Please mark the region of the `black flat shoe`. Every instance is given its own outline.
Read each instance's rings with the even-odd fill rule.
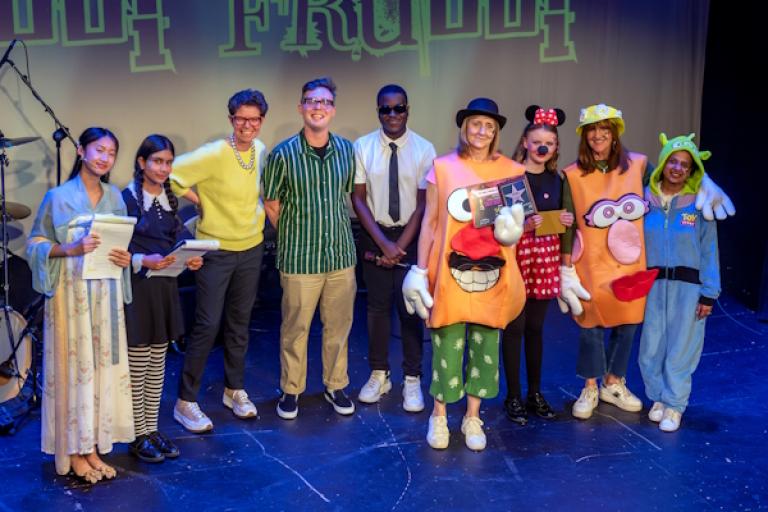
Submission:
[[[180,450],[170,439],[159,431],[154,431],[149,436],[152,442],[166,458],[177,458],[180,454]]]
[[[526,408],[540,417],[546,419],[554,419],[556,415],[555,411],[550,406],[541,394],[537,392],[531,395],[528,395],[526,403]]]
[[[514,396],[505,400],[504,407],[507,418],[511,421],[520,425],[526,425],[528,420],[527,412],[521,401],[520,397]]]
[[[131,453],[144,462],[158,463],[164,461],[165,457],[158,447],[153,442],[148,435],[140,435],[135,441],[130,444],[130,449]]]

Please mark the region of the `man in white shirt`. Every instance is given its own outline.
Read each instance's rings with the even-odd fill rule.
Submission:
[[[378,117],[382,127],[360,138],[355,142],[356,170],[352,204],[363,228],[358,242],[368,294],[367,313],[369,340],[369,362],[372,372],[368,381],[360,391],[359,400],[365,403],[374,403],[391,388],[388,348],[391,331],[390,320],[393,300],[398,312],[403,349],[403,370],[404,376],[403,407],[406,411],[419,412],[425,407],[420,382],[422,359],[422,323],[419,317],[406,313],[402,293],[402,283],[409,266],[416,263],[418,234],[425,206],[426,184],[425,177],[436,155],[434,145],[406,127],[409,109],[406,91],[398,85],[385,85],[377,94]]]

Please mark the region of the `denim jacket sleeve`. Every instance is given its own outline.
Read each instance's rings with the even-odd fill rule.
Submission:
[[[701,255],[700,272],[700,279],[702,283],[701,290],[701,296],[713,300],[718,298],[721,288],[719,266],[719,256],[717,238],[717,230],[716,221],[707,221],[702,219],[700,234]]]

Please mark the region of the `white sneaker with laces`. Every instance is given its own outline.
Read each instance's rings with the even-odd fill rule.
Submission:
[[[382,370],[373,370],[366,384],[362,387],[358,397],[359,402],[372,404],[378,402],[381,396],[389,392],[392,388],[392,384],[389,376],[389,372]]]
[[[213,425],[209,417],[203,413],[196,402],[188,402],[177,398],[173,414],[175,420],[180,423],[189,431],[195,433],[200,433],[212,430]]]
[[[586,386],[582,390],[581,394],[573,406],[572,411],[573,416],[580,419],[589,419],[592,415],[594,410],[598,404],[598,388]]]
[[[623,410],[630,412],[637,412],[642,410],[642,401],[631,392],[626,386],[625,380],[623,377],[619,382],[607,385],[603,382],[600,388],[599,399],[605,402],[613,404]]]
[[[420,378],[416,376],[406,376],[404,381],[403,394],[403,409],[409,412],[419,412],[423,411],[425,407],[423,395],[420,383]]]
[[[254,404],[249,400],[247,392],[242,389],[234,390],[225,388],[222,400],[225,406],[233,410],[233,412],[238,418],[245,419],[255,417],[257,416],[257,410]]]
[[[679,429],[681,421],[682,413],[674,409],[670,408],[666,408],[664,411],[663,416],[659,425],[659,429],[665,432],[673,432]]]
[[[648,414],[648,418],[652,421],[657,423],[662,420],[665,409],[664,404],[660,402],[654,402]]]
[[[428,444],[434,449],[444,449],[448,447],[449,443],[450,433],[448,429],[446,416],[430,416],[427,437]]]
[[[483,421],[478,417],[464,417],[462,421],[461,430],[465,437],[465,444],[470,450],[477,451],[481,451],[485,449],[486,445],[486,437],[482,429]]]

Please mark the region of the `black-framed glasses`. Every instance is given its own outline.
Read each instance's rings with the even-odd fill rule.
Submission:
[[[264,118],[261,116],[249,118],[234,115],[230,117],[231,119],[236,126],[241,127],[247,123],[253,126],[257,126],[261,124]]]
[[[333,99],[321,98],[302,98],[301,102],[306,106],[311,107],[318,107],[329,108],[333,107],[335,103]]]
[[[378,107],[378,111],[379,115],[390,115],[394,112],[396,114],[405,114],[408,110],[408,106],[405,104],[396,104],[398,105],[390,106],[386,105],[382,105]]]

